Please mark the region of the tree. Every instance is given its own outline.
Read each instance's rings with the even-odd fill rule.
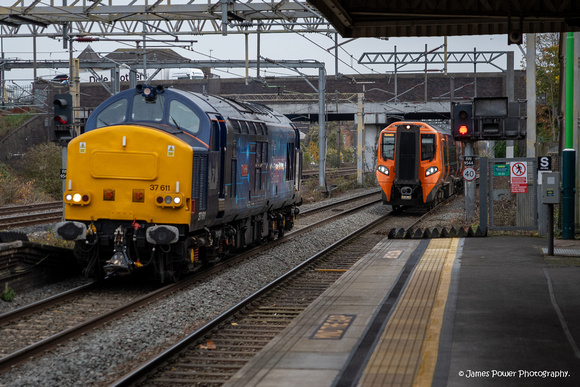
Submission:
[[[556,141],[558,137],[558,133],[560,85],[560,53],[559,49],[560,37],[560,33],[546,33],[544,34],[536,34],[536,85],[537,105],[537,132],[538,142],[552,141]]]
[[[339,167],[344,162],[351,162],[355,151],[351,148],[345,146],[345,140],[344,135],[341,130],[339,138],[338,126],[337,122],[328,122],[326,129],[326,156],[327,166],[332,167]],[[308,145],[304,149],[304,160],[306,164],[308,162],[317,163],[319,156],[318,138],[319,140],[318,125],[311,125],[309,132],[306,138]]]

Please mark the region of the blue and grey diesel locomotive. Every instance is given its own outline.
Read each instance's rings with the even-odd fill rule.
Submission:
[[[292,228],[301,203],[300,186],[302,156],[298,129],[285,117],[264,106],[169,88],[140,85],[107,99],[88,118],[84,133],[70,141],[67,151],[67,168],[64,198],[65,205],[64,220],[57,227],[57,234],[64,239],[75,241],[75,254],[84,268],[85,275],[97,278],[151,271],[162,282],[175,279],[182,274],[196,270],[205,263],[220,260],[227,252],[279,236]]]

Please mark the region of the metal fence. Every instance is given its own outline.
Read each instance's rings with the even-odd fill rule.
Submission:
[[[480,215],[482,226],[486,226],[489,216],[489,230],[494,231],[522,231],[538,229],[538,171],[536,158],[496,158],[490,159],[483,157],[480,160]]]

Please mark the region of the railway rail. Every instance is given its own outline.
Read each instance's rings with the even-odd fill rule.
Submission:
[[[34,225],[57,222],[62,220],[63,212],[63,203],[59,201],[34,204],[5,207],[0,207],[0,230],[23,227]]]
[[[115,386],[144,385],[168,386],[189,385],[222,386],[259,351],[265,346],[313,301],[327,289],[346,271],[384,237],[385,230],[386,215],[347,236],[320,252],[231,308],[166,351],[147,362],[137,369],[115,382]],[[407,226],[409,230],[430,213],[429,212],[412,220]]]
[[[182,281],[145,294],[136,294],[124,291],[110,292],[91,285],[84,286],[61,296],[55,297],[0,315],[0,328],[9,334],[0,336],[0,347],[2,351],[0,359],[0,372],[4,371],[68,340],[105,324],[147,304],[192,285],[203,278],[216,273],[227,267],[242,261],[262,251],[269,249],[278,244],[285,242],[344,215],[346,213],[358,211],[377,202],[372,200],[354,208],[341,212],[325,219],[297,230],[264,246],[259,246],[214,266]],[[116,299],[113,303],[105,301],[111,298]],[[52,316],[67,316],[64,319]],[[36,318],[43,323],[36,323]],[[42,322],[49,322],[48,326]]]
[[[347,176],[352,175],[357,173],[357,168],[355,167],[349,167],[347,168],[343,168],[331,170],[328,170],[325,172],[327,176]],[[319,171],[317,170],[304,170],[302,173],[302,178],[305,179],[315,177],[319,175]]]

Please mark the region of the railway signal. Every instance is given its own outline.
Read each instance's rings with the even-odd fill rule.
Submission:
[[[56,94],[54,97],[53,107],[54,105],[54,120],[57,125],[65,125],[69,123],[72,118],[72,94]]]
[[[473,108],[471,104],[454,104],[452,108],[453,108],[453,116],[452,127],[453,135],[456,141],[472,141],[474,128],[473,118],[472,116]]]
[[[73,137],[72,132],[73,111],[72,94],[55,94],[53,104],[54,112],[53,119],[55,124],[54,131],[54,140],[64,146]]]

